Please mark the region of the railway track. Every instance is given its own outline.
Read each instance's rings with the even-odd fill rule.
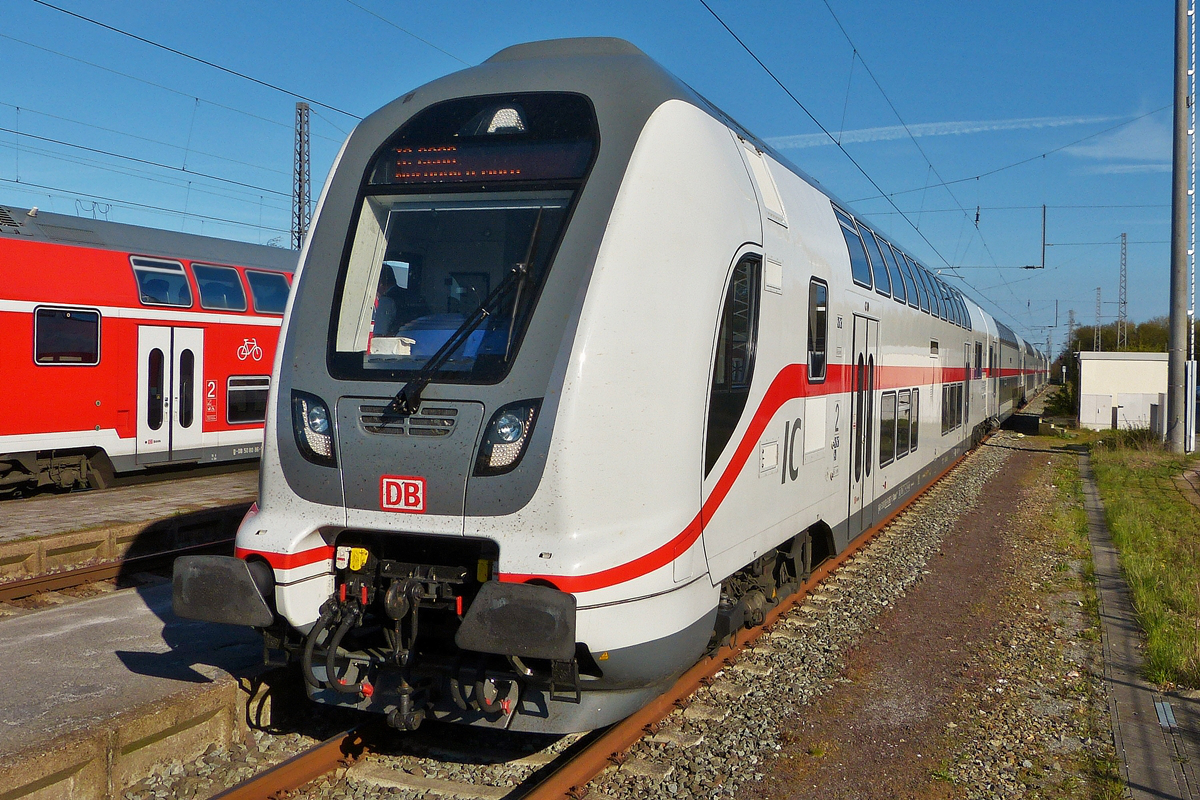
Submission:
[[[839,601],[879,579],[870,566],[885,559],[896,538],[895,522],[925,498],[963,459],[958,460],[926,488],[838,555],[816,567],[800,589],[770,610],[762,626],[740,631],[731,642],[692,667],[665,693],[632,716],[608,728],[585,735],[544,737],[430,725],[403,737],[375,722],[341,733],[215,796],[221,800],[260,800],[296,792],[314,781],[312,797],[348,791],[347,783],[400,797],[444,797],[465,800],[553,800],[582,797],[589,782],[612,766],[651,780],[665,780],[669,775],[648,760],[626,756],[631,746],[644,739],[661,746],[692,747],[700,740],[689,723],[719,721],[728,716],[733,701],[747,693],[749,684],[768,676],[772,668],[762,660],[784,642],[806,636]]]
[[[225,554],[232,553],[234,538],[225,538],[209,542],[145,554],[16,579],[0,583],[0,602],[6,603],[36,596],[45,593],[76,589],[87,585],[116,580],[126,576],[168,573],[175,558],[179,556],[216,553]]]

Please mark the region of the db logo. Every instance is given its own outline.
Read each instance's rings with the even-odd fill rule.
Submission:
[[[425,506],[426,483],[424,478],[418,477],[392,476],[382,476],[380,482],[380,503],[383,510],[388,511],[414,513],[424,513]]]

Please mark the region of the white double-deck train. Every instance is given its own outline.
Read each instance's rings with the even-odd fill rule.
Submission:
[[[194,557],[176,563],[175,607],[184,616],[261,627],[271,656],[299,661],[313,700],[385,713],[395,726],[413,728],[425,717],[527,731],[567,732],[596,728],[632,713],[735,628],[758,619],[816,563],[842,549],[922,488],[1047,380],[1047,358],[863,222],[761,142],[626,41],[581,38],[512,46],[480,65],[417,88],[364,120],[349,137],[326,184],[285,319],[269,404],[259,504],[238,530],[236,558]]]

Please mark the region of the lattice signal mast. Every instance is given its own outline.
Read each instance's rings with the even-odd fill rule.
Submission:
[[[1121,237],[1120,272],[1118,307],[1117,338],[1116,347],[1118,351],[1128,349],[1127,291],[1127,234],[1122,232]]]
[[[1101,315],[1102,311],[1101,294],[1101,287],[1096,287],[1096,308],[1094,334],[1093,351],[1098,352],[1102,350],[1101,325]]]
[[[292,234],[292,248],[296,250],[300,249],[311,220],[310,147],[310,131],[309,127],[310,107],[306,102],[296,102],[294,163]]]

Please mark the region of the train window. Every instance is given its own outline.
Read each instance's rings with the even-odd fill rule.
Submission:
[[[227,423],[232,424],[262,423],[265,419],[270,382],[270,376],[230,376],[227,382]]]
[[[865,386],[865,360],[862,354],[859,354],[855,370],[854,391],[855,397],[854,401],[855,409],[853,440],[853,449],[854,479],[856,483],[862,479],[862,449],[861,445],[864,420],[864,399],[863,394]]]
[[[865,399],[866,408],[865,421],[865,447],[864,470],[866,478],[871,476],[873,461],[870,456],[873,451],[874,413],[874,374],[875,370],[874,355],[869,355],[867,359],[866,376],[867,381]]]
[[[45,365],[59,364],[82,365],[95,365],[99,363],[100,345],[100,312],[92,310],[40,307],[36,309],[34,317],[34,363]]]
[[[148,355],[147,406],[147,425],[152,430],[158,430],[162,426],[164,414],[164,381],[165,375],[163,350],[154,347]]]
[[[942,384],[942,391],[941,422],[941,434],[944,435],[950,430],[949,419],[950,421],[950,386],[947,384]]]
[[[973,327],[969,310],[961,293],[957,293],[957,297],[963,316],[963,327],[969,330],[973,330]]]
[[[913,389],[911,397],[911,422],[909,428],[910,433],[909,452],[916,452],[918,444],[919,422],[919,389]]]
[[[237,270],[233,268],[193,263],[192,268],[198,285],[201,307],[207,309],[243,311],[247,308],[245,294]]]
[[[915,391],[907,389],[897,392],[897,399],[896,440],[895,446],[897,459],[904,457],[910,451],[910,430],[912,422],[912,397]]]
[[[925,276],[930,288],[930,293],[932,300],[932,313],[939,318],[945,319],[946,315],[940,291],[940,281],[926,270]]]
[[[925,294],[928,300],[930,314],[934,316],[940,316],[940,310],[936,293],[933,287],[933,278],[924,267],[918,265],[917,274],[925,289]]]
[[[282,314],[285,309],[289,294],[289,285],[284,275],[277,273],[252,270],[246,270],[245,274],[250,288],[255,313]]]
[[[893,462],[896,456],[897,400],[897,392],[884,392],[881,396],[880,419],[879,456],[879,466],[883,467]]]
[[[887,241],[875,235],[891,280],[893,298],[898,302],[903,303],[907,302],[907,291],[903,277],[895,261],[891,247]]]
[[[975,349],[974,366],[973,379],[979,379],[983,377],[983,347],[981,342],[975,342]]]
[[[180,353],[179,368],[180,372],[179,381],[179,423],[182,428],[191,428],[194,416],[195,357],[192,349],[185,349]]]
[[[871,277],[871,269],[864,245],[853,220],[848,216],[835,207],[835,213],[841,226],[842,233],[848,248],[854,282],[865,287],[870,288],[872,284]]]
[[[878,242],[873,232],[864,226],[860,227],[864,240],[867,244],[868,255],[873,267],[874,280],[876,291],[884,295],[890,295],[892,291],[892,282],[885,262],[880,252]]]
[[[928,291],[922,279],[922,270],[906,255],[900,253],[908,266],[915,285],[917,289],[917,295],[920,309],[927,313],[930,311],[927,293]]]
[[[709,405],[705,458],[705,476],[711,471],[737,426],[748,399],[753,372],[758,321],[759,290],[761,263],[757,256],[745,256],[734,267],[727,291],[718,330]]]
[[[138,285],[141,304],[149,305],[165,305],[187,307],[192,305],[191,289],[183,266],[178,262],[135,256],[131,256],[130,260]]]
[[[460,347],[441,364],[439,379],[486,384],[500,379],[512,361],[548,271],[555,244],[566,219],[571,197],[569,192],[538,193],[526,192],[473,200],[437,199],[412,201],[403,196],[369,197],[365,200],[346,271],[340,306],[335,306],[335,378],[368,377],[371,370],[382,377],[421,369],[463,326],[472,325]]]
[[[813,278],[810,283],[808,318],[808,381],[813,382],[824,381],[826,375],[828,314],[827,304],[828,298],[828,289],[826,283]]]
[[[897,269],[901,274],[906,290],[906,300],[909,306],[915,308],[919,308],[919,304],[916,286],[908,264],[901,253],[890,245],[892,262],[896,264]]]

